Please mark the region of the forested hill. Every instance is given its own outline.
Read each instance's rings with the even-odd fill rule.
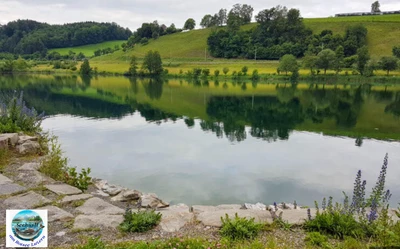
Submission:
[[[114,23],[83,22],[59,25],[52,25],[31,20],[17,20],[4,25],[0,25],[0,52],[6,52],[18,54],[26,54],[39,53],[44,54],[48,51],[46,49],[78,46],[97,43],[114,40],[126,40],[133,34],[128,28],[124,28]]]

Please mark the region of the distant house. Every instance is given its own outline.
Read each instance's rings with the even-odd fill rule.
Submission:
[[[362,16],[379,15],[397,14],[400,14],[400,10],[396,11],[391,11],[373,12],[359,12],[347,13],[343,13],[335,14],[335,17],[339,17],[354,16]]]

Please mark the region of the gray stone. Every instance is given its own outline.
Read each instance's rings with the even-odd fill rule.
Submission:
[[[24,135],[20,135],[22,136],[19,136],[18,144],[23,144],[29,141],[36,141],[34,142],[38,141],[38,137]]]
[[[10,183],[13,181],[11,180],[5,176],[1,174],[0,175],[0,184]]]
[[[108,182],[105,180],[99,179],[95,179],[95,178],[92,180],[94,184],[97,189],[102,190],[107,184],[108,186]]]
[[[30,209],[39,206],[43,206],[51,203],[52,202],[48,199],[32,191],[29,191],[29,192],[15,196],[9,198],[5,200],[3,204],[4,204],[6,208],[11,209],[9,208],[16,209]]]
[[[35,154],[39,152],[40,148],[40,146],[38,142],[34,141],[31,141],[29,140],[23,143],[24,144],[17,145],[16,150],[17,148],[18,153],[23,154],[21,155],[31,154]]]
[[[190,212],[189,211],[189,207],[184,204],[180,204],[175,206],[171,206],[160,211],[161,215],[162,213],[162,218],[160,224],[161,229],[166,232],[174,232],[178,231],[185,226],[185,225],[194,220],[194,214]]]
[[[70,195],[81,194],[82,192],[82,191],[75,187],[71,186],[67,184],[48,184],[50,185],[45,185],[46,188],[51,191],[59,195]]]
[[[123,190],[123,191],[118,194],[118,195],[111,198],[111,201],[118,201],[123,202],[135,200],[139,200],[141,197],[142,193],[136,190]]]
[[[168,203],[164,202],[160,199],[154,194],[143,194],[141,197],[141,206],[144,208],[161,208],[168,207],[169,205]]]
[[[244,206],[246,209],[261,210],[266,210],[267,206],[265,204],[259,203],[253,204],[245,203]]]
[[[222,205],[214,206],[196,205],[192,206],[192,209],[194,213],[199,214],[197,213],[207,212],[211,212],[221,210],[239,210],[243,207],[241,205],[231,204],[224,204]]]
[[[40,210],[47,210],[48,212],[48,220],[49,222],[62,221],[69,220],[74,218],[74,216],[68,212],[65,211],[57,207],[53,206],[47,206],[38,208]]]
[[[100,228],[117,228],[123,221],[123,216],[121,215],[78,215],[75,219],[73,229],[81,229]]]
[[[76,201],[85,200],[89,199],[90,198],[94,196],[90,194],[81,194],[77,195],[65,196],[61,201],[60,199],[59,203],[68,203]]]
[[[307,209],[287,209],[276,212],[278,216],[281,211],[282,213],[282,219],[290,224],[295,224],[299,225],[304,223],[308,218]],[[311,214],[314,218],[316,211],[316,209],[314,208],[310,208]]]
[[[19,171],[17,175],[16,176],[16,180],[23,183],[25,185],[23,186],[32,187],[36,187],[40,185],[47,184],[52,184],[56,182],[52,179],[35,170],[22,170],[24,171]]]
[[[40,168],[40,164],[38,163],[25,163],[25,164],[17,169],[20,171],[31,171],[38,170]]]
[[[273,221],[270,213],[265,211],[255,210],[245,210],[241,209],[237,210],[233,209],[227,209],[225,210],[218,210],[209,212],[209,211],[198,214],[196,218],[206,226],[218,227],[222,227],[221,217],[225,217],[226,213],[231,218],[235,217],[236,212],[237,213],[239,217],[248,218],[248,219],[253,218],[255,218],[255,221],[264,223],[267,222],[271,223]]]
[[[7,145],[15,146],[17,143],[19,139],[19,137],[17,133],[4,133],[6,134],[1,134],[0,137],[0,141],[6,139],[7,139],[8,142]]]
[[[66,232],[64,231],[59,231],[61,232],[57,232],[55,235],[59,237],[62,237],[66,235]]]
[[[106,193],[105,194],[102,190],[98,190],[96,191],[91,193],[91,194],[100,196],[105,197],[109,197],[110,195]]]
[[[106,184],[106,186],[105,184],[101,190],[106,193],[110,195],[111,196],[115,196],[119,194],[122,190],[123,190],[125,189],[119,186],[114,185],[110,185]]]
[[[4,137],[0,137],[0,149],[5,150],[3,149],[8,149],[9,145],[8,138]]]
[[[124,210],[120,208],[108,203],[101,199],[96,197],[95,197],[88,200],[81,206],[77,208],[76,207],[76,212],[83,213],[81,214],[100,215],[110,215],[123,214]]]
[[[25,191],[26,189],[26,188],[17,184],[13,183],[3,183],[5,184],[0,184],[0,195],[9,195]]]

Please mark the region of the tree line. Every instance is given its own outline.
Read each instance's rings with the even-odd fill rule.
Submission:
[[[115,23],[82,22],[59,25],[52,25],[31,20],[16,20],[8,23],[0,27],[0,52],[16,54],[38,54],[44,57],[48,49],[55,48],[78,46],[97,43],[114,40],[127,40],[133,33],[128,29],[123,28]]]
[[[278,59],[286,54],[291,54],[298,58],[304,56],[307,51],[316,55],[323,50],[328,48],[335,51],[339,46],[343,46],[345,57],[355,55],[358,49],[366,44],[367,29],[362,25],[348,26],[344,35],[335,34],[330,30],[324,30],[319,34],[314,34],[309,28],[305,27],[299,10],[295,9],[289,9],[279,5],[270,9],[266,9],[259,12],[255,17],[257,25],[249,30],[241,30],[240,26],[250,22],[252,17],[252,7],[243,5],[242,8],[237,7],[230,11],[227,17],[227,28],[213,31],[208,38],[207,42],[209,50],[212,56],[219,58],[236,58],[259,59]]]

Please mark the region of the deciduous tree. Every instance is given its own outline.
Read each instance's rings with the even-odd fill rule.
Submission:
[[[368,49],[365,45],[357,50],[357,59],[356,63],[357,69],[361,75],[364,75],[364,71],[367,64],[370,59],[370,55],[369,54]]]
[[[195,20],[192,18],[188,18],[190,19],[187,19],[184,25],[183,29],[186,30],[193,30],[195,28],[196,24]]]
[[[382,57],[379,62],[379,67],[383,70],[387,71],[387,76],[388,76],[390,71],[393,71],[397,69],[398,67],[398,59],[395,57]]]
[[[279,67],[278,66],[279,71],[287,73],[286,74],[287,76],[288,72],[297,72],[299,67],[296,59],[295,56],[294,56],[290,54],[285,54],[287,55],[282,56],[280,60]]]
[[[330,49],[325,49],[318,53],[317,67],[324,70],[324,74],[326,74],[327,69],[329,69],[333,67],[334,63],[336,57],[335,52]]]
[[[149,50],[145,56],[142,67],[143,69],[148,70],[149,74],[152,75],[161,75],[163,71],[163,69],[161,57],[158,51],[153,51]]]

